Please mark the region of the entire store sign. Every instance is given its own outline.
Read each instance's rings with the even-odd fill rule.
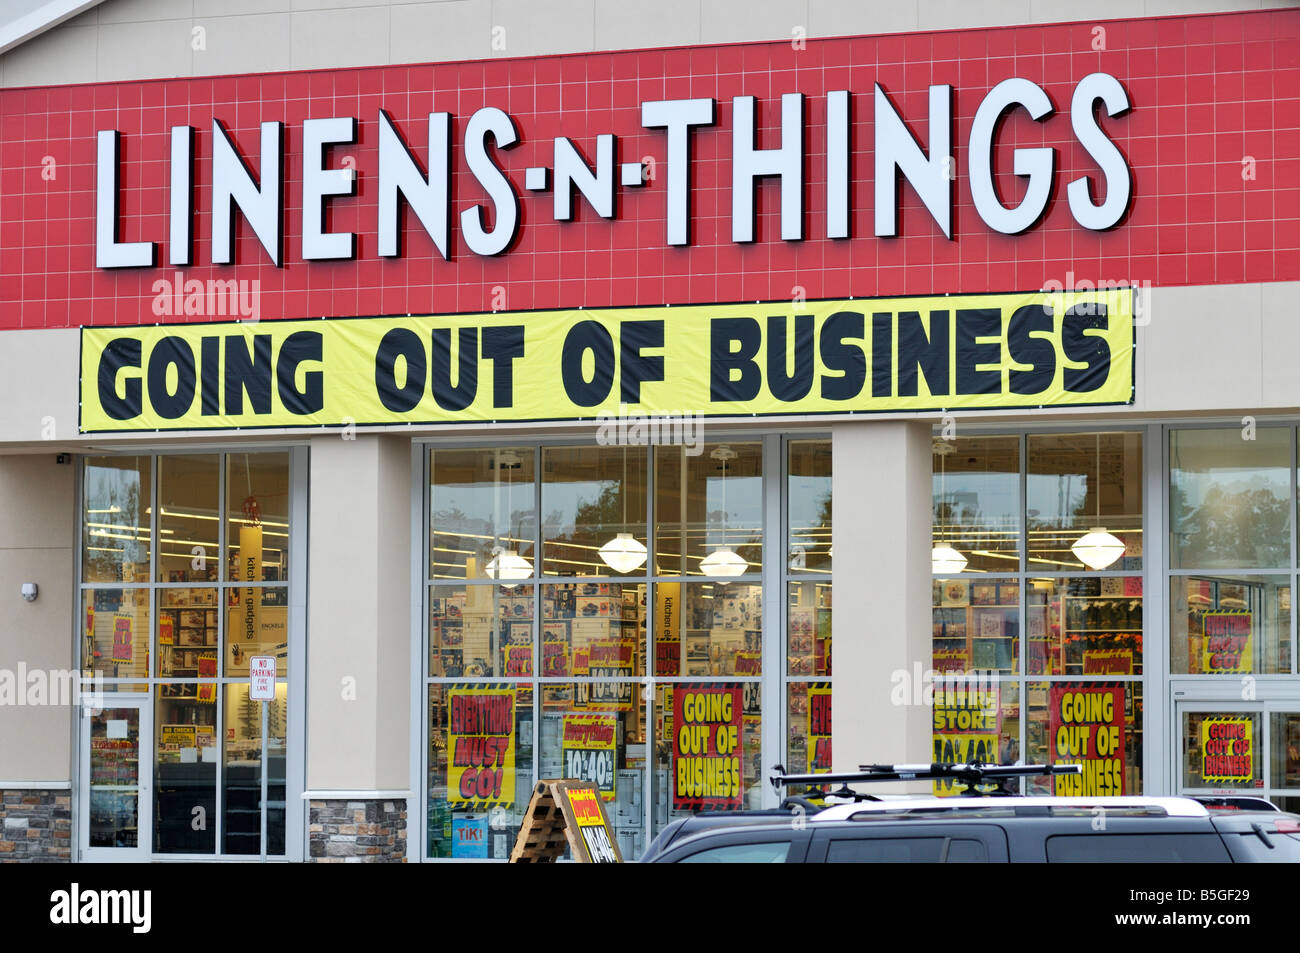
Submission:
[[[943,763],[1003,763],[1000,754],[1001,712],[999,684],[992,682],[982,684],[960,679],[952,682],[935,681],[932,722],[933,761]],[[949,796],[964,791],[949,778],[933,781],[933,793],[937,796]]]
[[[647,416],[816,414],[1118,404],[1132,401],[1134,330],[1133,291],[1051,292],[551,312],[81,329],[81,432],[591,419],[624,429]]]

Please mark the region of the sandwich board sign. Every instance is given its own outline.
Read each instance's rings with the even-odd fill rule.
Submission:
[[[567,845],[574,861],[581,863],[622,863],[622,858],[605,810],[599,787],[592,781],[562,780],[542,780],[537,783],[510,857],[512,863],[553,863],[563,854]]]
[[[251,700],[262,701],[273,701],[275,697],[276,667],[276,656],[252,656],[249,660],[249,696]]]

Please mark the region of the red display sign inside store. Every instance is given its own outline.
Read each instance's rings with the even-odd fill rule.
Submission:
[[[229,319],[205,306],[215,300],[255,302],[256,318],[463,312],[990,291],[1092,282],[1190,284],[1300,279],[1300,11],[1290,10],[458,63],[0,90],[0,328],[33,328]],[[997,230],[988,202],[1025,216]],[[1126,201],[1088,218],[1118,186],[1130,190]],[[883,144],[897,192],[877,173]],[[235,297],[209,289],[230,279],[242,283]],[[932,179],[942,164],[947,189]]]

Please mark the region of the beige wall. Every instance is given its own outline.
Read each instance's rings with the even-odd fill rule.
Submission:
[[[0,85],[16,86],[529,55],[693,44],[843,35],[1251,9],[1286,5],[1285,0],[1096,0],[1086,6],[1070,0],[922,0],[886,3],[858,0],[659,0],[651,6],[634,0],[445,0],[411,3],[358,0],[111,0],[0,56]]]
[[[351,441],[333,435],[311,441],[308,583],[307,788],[312,791],[405,790],[408,785],[410,701],[410,443],[402,437],[360,436]]]
[[[20,662],[27,671],[68,671],[74,669],[73,646],[74,497],[75,466],[56,463],[54,452],[35,456],[0,456],[0,669],[16,678]],[[0,788],[7,782],[71,781],[71,707],[47,705],[0,705]],[[40,591],[36,602],[25,602],[19,593],[23,582],[37,582]]]
[[[855,770],[861,763],[914,763],[931,761],[931,710],[924,702],[924,673],[931,668],[931,428],[927,422],[853,422],[832,427],[834,519],[833,523],[835,634],[835,671],[848,678],[853,690],[832,693],[833,771]]]

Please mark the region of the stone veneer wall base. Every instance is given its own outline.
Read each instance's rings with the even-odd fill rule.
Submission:
[[[71,795],[68,790],[4,789],[0,791],[0,862],[69,862],[71,858]]]
[[[374,800],[310,800],[309,805],[309,861],[321,863],[406,863],[407,825],[407,805],[404,799],[387,798]]]

